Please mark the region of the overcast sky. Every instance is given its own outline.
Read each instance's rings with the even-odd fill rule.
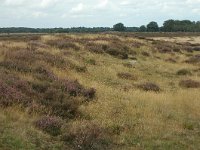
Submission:
[[[83,26],[87,27],[100,26],[106,26],[110,27],[114,24],[119,22],[123,22],[127,26],[139,26],[143,24],[146,24],[151,21],[157,21],[162,26],[163,21],[171,18],[174,19],[189,19],[195,21],[200,20],[200,0],[0,0],[0,27],[17,27],[21,26],[26,27],[74,27]]]

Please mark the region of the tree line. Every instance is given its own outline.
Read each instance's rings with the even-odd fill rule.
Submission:
[[[200,21],[194,22],[196,21],[184,20],[173,20],[172,19],[164,21],[163,26],[159,27],[158,23],[154,21],[150,22],[149,24],[140,26],[137,30],[139,32],[200,32]],[[114,24],[113,29],[116,31],[125,31],[127,30],[125,26],[121,23],[119,23],[115,25]]]
[[[194,22],[196,21],[184,20],[175,20],[169,19],[171,20],[166,20],[163,24],[163,26],[159,27],[158,23],[154,21],[151,22],[146,25],[143,25],[139,27],[124,27],[126,26],[122,23],[119,23],[115,24],[112,28],[110,27],[95,27],[91,28],[83,27],[63,28],[32,28],[18,27],[0,28],[0,33],[89,33],[108,32],[112,31],[127,32],[200,32],[200,21]]]

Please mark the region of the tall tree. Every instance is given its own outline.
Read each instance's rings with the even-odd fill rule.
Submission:
[[[113,27],[114,31],[120,31],[121,32],[126,30],[126,28],[123,23],[117,23],[119,24],[115,24]]]
[[[171,19],[170,20],[166,20],[163,25],[163,31],[172,32],[174,31],[175,21]]]
[[[145,25],[141,25],[143,26],[140,26],[139,31],[142,32],[146,32],[147,30],[146,26]]]
[[[157,23],[158,22],[151,21],[153,22],[150,22],[147,26],[147,31],[150,32],[158,32],[159,31],[159,27]]]

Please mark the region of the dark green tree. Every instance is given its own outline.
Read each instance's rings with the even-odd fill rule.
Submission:
[[[159,27],[157,23],[158,22],[151,21],[153,22],[150,22],[147,26],[147,31],[150,32],[158,32],[159,31]]]
[[[117,23],[119,24],[115,24],[113,27],[114,31],[118,31],[121,32],[126,30],[126,28],[123,23]]]
[[[171,19],[172,20],[168,20],[164,22],[163,27],[162,26],[163,31],[169,32],[173,32],[174,30],[175,25],[175,21]]]
[[[144,25],[142,25],[139,29],[140,32],[146,32],[147,30],[146,26]]]

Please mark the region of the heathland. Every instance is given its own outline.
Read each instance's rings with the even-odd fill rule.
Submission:
[[[0,149],[5,150],[54,150],[73,149],[77,150],[100,149],[112,149],[116,150],[127,149],[200,149],[200,143],[200,39],[198,34],[162,33],[114,33],[87,34],[20,34],[0,35]]]

